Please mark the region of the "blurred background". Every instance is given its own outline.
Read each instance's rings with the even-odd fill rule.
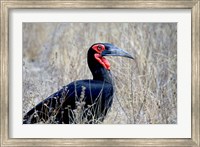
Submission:
[[[23,115],[35,105],[66,85],[73,81],[83,79],[93,79],[87,64],[87,51],[92,44],[100,42],[106,42],[111,43],[129,52],[136,60],[130,60],[126,58],[118,57],[106,57],[111,64],[111,70],[115,83],[115,94],[112,107],[103,123],[106,124],[177,124],[177,23],[120,23],[116,22],[110,23],[79,23],[23,23]]]

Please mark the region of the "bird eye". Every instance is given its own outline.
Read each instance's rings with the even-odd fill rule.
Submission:
[[[100,52],[102,50],[102,46],[99,45],[97,48]]]

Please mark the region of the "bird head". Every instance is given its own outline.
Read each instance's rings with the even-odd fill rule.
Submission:
[[[103,56],[119,56],[126,57],[132,59],[134,59],[130,54],[122,49],[121,49],[117,47],[112,44],[108,43],[95,43],[97,44],[93,44],[91,48],[94,52],[94,57],[102,66],[108,70],[110,70],[110,64],[106,58]]]

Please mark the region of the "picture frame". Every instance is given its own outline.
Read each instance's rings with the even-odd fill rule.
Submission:
[[[6,1],[2,0],[1,3],[1,45],[0,56],[1,54],[0,62],[1,66],[0,67],[1,75],[0,73],[1,81],[1,97],[0,95],[1,101],[1,146],[200,146],[200,126],[199,128],[200,120],[199,102],[200,94],[199,90],[200,88],[199,70],[200,56],[200,47],[199,43],[200,39],[199,29],[200,25],[200,0],[192,1],[178,1],[180,0],[174,1],[167,0],[161,1],[85,1],[87,0],[79,1]],[[57,139],[53,138],[43,139],[21,139],[9,138],[9,72],[9,36],[9,10],[14,9],[26,9],[24,8],[31,9],[37,8],[42,9],[52,9],[85,8],[83,9],[100,8],[105,9],[110,8],[117,9],[115,8],[124,9],[170,9],[191,9],[192,13],[192,68],[192,86],[191,84],[192,90],[192,104],[192,121],[192,137],[189,139],[169,139],[171,138],[163,139],[156,139],[152,138],[150,139],[144,138],[134,139],[126,139],[122,138],[118,139],[112,138],[106,138],[102,139],[98,138],[94,139]]]

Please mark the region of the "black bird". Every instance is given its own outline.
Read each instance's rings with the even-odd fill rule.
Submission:
[[[93,80],[81,80],[75,81],[63,87],[62,89],[48,97],[48,98],[41,102],[25,114],[23,118],[23,124],[30,124],[42,122],[47,123],[54,123],[59,124],[63,123],[67,124],[72,123],[100,123],[103,121],[106,114],[108,110],[111,106],[113,99],[113,95],[114,91],[112,78],[110,72],[110,64],[104,56],[121,56],[133,59],[131,55],[125,51],[109,43],[96,43],[89,48],[87,57],[88,65],[93,76]]]

